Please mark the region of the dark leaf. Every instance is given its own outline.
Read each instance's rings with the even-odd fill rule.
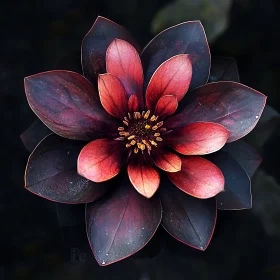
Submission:
[[[126,41],[133,45],[136,49],[140,50],[135,42],[135,41],[129,33],[125,28],[113,22],[108,19],[99,16],[89,31],[84,38],[82,44],[82,64],[84,75],[92,84],[97,85],[97,78],[98,74],[106,73],[106,65],[105,60],[106,52],[108,47],[114,39],[118,38]]]
[[[55,133],[63,137],[78,140],[91,140],[97,136],[107,135],[113,121],[100,104],[98,93],[84,77],[74,72],[59,70],[55,70],[37,74],[25,78],[25,89],[29,105],[36,115]]]
[[[170,128],[175,127],[180,127],[192,122],[202,121],[219,123],[227,128],[231,132],[227,142],[233,142],[243,137],[253,129],[259,120],[265,105],[266,100],[266,96],[255,90],[244,85],[234,82],[224,82],[211,83],[196,89],[188,93],[179,105],[178,114],[169,118],[164,125]]]
[[[243,168],[246,172],[251,179],[252,177],[259,166],[262,160],[262,159],[255,149],[242,140],[239,140],[225,145],[222,150],[228,153],[238,161],[238,162]]]
[[[40,141],[48,135],[52,133],[52,131],[38,119],[37,120],[33,122],[31,126],[24,131],[20,136],[21,139],[26,148],[29,152],[32,152],[37,145],[38,145]]]
[[[35,149],[30,156],[27,164],[25,178],[25,187],[31,192],[37,195],[53,201],[72,204],[91,202],[102,196],[108,190],[108,184],[94,183],[77,174],[77,159],[80,151],[85,143],[68,140],[53,134],[46,137]]]
[[[118,189],[109,195],[98,201],[87,205],[86,212],[86,221],[88,238],[94,255],[97,261],[101,265],[107,265],[123,259],[135,253],[145,246],[154,234],[161,220],[161,207],[159,198],[155,196],[150,199],[145,198],[136,191],[126,177],[119,185]]]
[[[238,70],[235,59],[230,57],[212,57],[211,60],[211,67],[210,74],[208,82],[209,83],[221,81],[229,81],[240,82],[240,80]]]
[[[165,61],[173,56],[180,54],[189,54],[192,62],[193,73],[190,88],[191,89],[204,85],[208,80],[210,69],[210,51],[203,27],[199,21],[190,21],[172,27],[165,30],[152,39],[142,52],[141,57],[143,65],[146,86],[157,68]]]
[[[221,210],[233,210],[248,209],[252,207],[251,185],[250,179],[247,174],[238,162],[229,154],[223,151],[219,151],[206,157],[208,159],[218,166],[222,172],[225,178],[225,191],[218,194],[216,197],[218,204],[218,208]]]
[[[188,195],[178,189],[171,183],[166,181],[166,183],[160,187],[160,196],[163,210],[162,219],[162,225],[170,235],[187,245],[200,250],[205,250],[207,247],[212,237],[215,226],[217,211],[215,198],[205,199],[198,199]]]

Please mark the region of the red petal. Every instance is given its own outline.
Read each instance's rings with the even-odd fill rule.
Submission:
[[[108,73],[107,74],[99,75],[98,82],[98,88],[101,102],[106,111],[113,116],[122,119],[127,114],[128,110],[128,101],[126,93],[124,88],[121,82],[118,78]]]
[[[174,95],[163,95],[158,101],[155,108],[155,113],[153,113],[157,116],[160,116],[160,118],[164,118],[175,113],[176,109],[177,109],[178,105],[177,97]]]
[[[136,94],[141,105],[143,102],[143,72],[140,58],[137,51],[132,45],[125,41],[119,39],[115,39],[108,48],[106,55],[106,68],[108,72],[114,75],[120,79],[123,84],[128,95]]]
[[[120,171],[123,165],[126,158],[124,155],[126,151],[125,145],[120,141],[111,140],[107,139],[98,139],[87,144],[81,151],[78,158],[78,173],[84,177],[92,181],[96,182],[100,182],[108,180],[112,178],[117,175]]]
[[[229,136],[229,132],[226,128],[221,125],[215,123],[201,122],[197,122],[195,123],[189,124],[181,128],[176,129],[170,133],[165,136],[165,140],[178,152],[185,155],[202,155],[212,153],[221,149],[225,144]]]
[[[189,56],[185,54],[174,56],[169,59],[160,65],[155,72],[152,77],[148,85],[146,92],[146,104],[148,109],[153,110],[155,107],[159,99],[164,95],[176,95],[179,102],[183,98],[189,87],[191,81],[192,75],[192,64]]]
[[[158,147],[153,154],[154,158],[154,162],[156,166],[165,171],[170,172],[177,172],[181,170],[181,164],[182,164],[181,160],[179,156],[171,152],[162,150],[161,151]]]
[[[132,184],[139,193],[144,196],[148,198],[152,197],[158,188],[159,187],[160,179],[159,173],[145,160],[141,158],[135,158],[129,163],[128,168],[128,172],[129,178]]]
[[[134,95],[131,95],[128,101],[128,106],[129,112],[134,113],[132,112],[137,112],[139,110],[139,106],[138,99],[136,95],[137,94],[132,94]]]
[[[169,178],[173,184],[186,193],[197,198],[204,199],[212,197],[224,190],[224,177],[220,169],[215,165],[209,161],[205,159],[198,156],[189,156],[185,157],[181,157],[182,163],[182,168],[180,172],[174,173],[168,173]]]

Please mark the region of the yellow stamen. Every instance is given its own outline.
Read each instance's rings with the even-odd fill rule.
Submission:
[[[145,129],[150,129],[151,126],[147,124],[145,125]]]
[[[118,135],[123,136],[125,136],[126,137],[130,135],[129,132],[123,131],[118,133],[120,134]]]
[[[146,144],[148,142],[144,139],[143,138],[142,143]]]
[[[128,137],[128,140],[134,139],[135,137],[135,135],[132,135]]]
[[[148,118],[150,114],[150,110],[149,110],[144,114],[144,118],[147,119],[148,119]]]
[[[150,145],[147,143],[146,146],[148,150],[151,150],[152,149]]]
[[[141,147],[141,143],[138,142],[137,145],[139,149]]]
[[[157,143],[155,141],[151,140],[150,139],[150,143],[155,146],[157,146]]]
[[[123,131],[124,129],[124,127],[120,127],[119,126],[118,131]]]
[[[152,130],[157,130],[158,128],[158,126],[156,125],[152,127]]]
[[[154,121],[158,118],[154,115],[151,115],[153,116],[149,119],[152,121]]]
[[[135,145],[136,143],[135,139],[134,141],[133,139],[130,143],[131,145]]]
[[[156,137],[156,140],[158,141],[162,141],[164,140],[160,137]]]
[[[140,148],[142,151],[146,149],[144,148],[147,147],[143,144],[141,144]]]
[[[138,148],[136,146],[134,149],[134,153],[137,154],[138,152]]]
[[[154,136],[156,137],[160,136],[160,133],[155,133]]]

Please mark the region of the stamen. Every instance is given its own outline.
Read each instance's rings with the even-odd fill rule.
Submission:
[[[123,136],[125,136],[126,137],[130,135],[129,132],[123,131],[118,133],[120,134],[118,135]]]
[[[156,125],[152,127],[152,130],[157,130],[158,128],[158,126]]]
[[[152,115],[152,117],[150,119],[152,122],[156,120],[158,118],[154,115]]]
[[[145,129],[150,129],[151,126],[147,124],[145,125]]]
[[[144,138],[142,141],[142,143],[147,144],[147,142]]]
[[[143,110],[141,115],[144,119],[145,114],[145,110],[144,112]]]
[[[160,136],[160,133],[155,133],[154,136],[156,137]]]
[[[123,123],[127,126],[129,126],[129,123],[127,121],[123,121]]]
[[[144,114],[144,118],[147,119],[148,119],[148,118],[150,114],[150,110],[149,110]]]
[[[138,148],[136,146],[134,149],[134,153],[137,154],[138,152]]]
[[[151,140],[150,139],[150,143],[155,146],[157,146],[157,143],[155,141]]]
[[[150,150],[153,148],[149,145],[151,144],[146,143],[147,149]]]
[[[118,131],[123,131],[124,129],[124,127],[120,127],[119,126]]]
[[[133,139],[130,143],[131,145],[135,145],[136,143],[135,139],[134,141]]]
[[[163,125],[163,121],[162,121],[158,123],[157,122],[157,127],[161,127]]]
[[[126,146],[127,148],[131,147],[131,145],[127,143]]]
[[[135,135],[132,135],[128,137],[128,140],[134,139],[135,137]]]
[[[138,142],[137,144],[138,148],[141,148],[141,143]]]
[[[164,140],[160,137],[156,137],[156,140],[158,141],[162,141]]]
[[[159,129],[164,132],[167,131],[167,130],[168,129],[164,128]]]
[[[143,144],[141,144],[140,148],[143,152],[144,151],[146,146]]]

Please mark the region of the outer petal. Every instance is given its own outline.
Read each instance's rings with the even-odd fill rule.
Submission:
[[[70,204],[91,202],[102,196],[108,190],[108,185],[94,183],[84,178],[77,174],[77,157],[84,143],[76,141],[72,141],[65,139],[53,134],[51,134],[42,141],[31,154],[28,161],[25,174],[25,186],[28,190],[37,195],[50,200],[63,203],[70,203]]]
[[[225,191],[217,195],[218,208],[222,210],[233,210],[248,209],[252,207],[251,186],[250,179],[247,174],[237,161],[227,153],[222,151],[212,154],[206,157],[210,160],[220,168],[225,178]]]
[[[167,29],[160,33],[146,46],[141,55],[141,58],[143,65],[145,80],[145,85],[146,85],[157,68],[165,61],[173,56],[180,54],[189,54],[192,62],[193,70],[193,75],[190,87],[192,89],[203,85],[207,82],[210,70],[210,51],[203,27],[199,21],[192,21],[190,22],[185,22]]]
[[[162,119],[168,116],[173,114],[177,110],[178,104],[177,97],[174,95],[163,95],[158,101],[156,105],[154,114]]]
[[[166,150],[157,148],[154,152],[153,150],[154,161],[155,165],[161,169],[168,172],[177,172],[181,170],[181,168],[182,162],[180,157],[174,153],[170,152]]]
[[[29,152],[32,152],[34,149],[42,139],[46,137],[47,135],[52,134],[52,131],[46,126],[38,119],[37,120],[33,122],[31,126],[24,131],[20,136],[21,139],[26,148]]]
[[[130,113],[136,112],[139,111],[139,102],[136,94],[134,94],[130,96],[128,102],[128,109]]]
[[[128,168],[128,172],[129,178],[132,184],[137,191],[142,195],[148,198],[152,197],[158,188],[160,183],[160,176],[158,172],[152,167],[148,161],[144,160],[143,157],[136,157],[129,163]]]
[[[196,156],[187,156],[185,157],[181,157],[182,163],[181,171],[174,173],[168,173],[168,176],[171,181],[175,185],[184,192],[192,196],[202,199],[210,198],[216,195],[224,190],[224,177],[220,169],[215,165],[209,161],[203,158]]]
[[[178,240],[196,249],[205,251],[212,237],[216,222],[217,211],[216,202],[214,198],[203,200],[194,198],[182,192],[172,185],[167,183],[164,188],[160,188],[160,196],[163,210],[162,219],[162,225],[169,234]]]
[[[216,151],[221,149],[225,144],[229,136],[229,131],[223,126],[218,124],[206,122],[197,122],[195,123],[189,124],[181,128],[176,129],[170,133],[165,135],[165,142],[169,143],[173,149],[182,154],[187,155],[202,155],[212,153]]]
[[[84,75],[92,84],[96,85],[98,74],[106,73],[106,64],[105,60],[106,54],[107,49],[113,40],[117,38],[122,39],[128,42],[138,49],[137,45],[132,37],[127,30],[123,27],[103,17],[99,16],[89,31],[84,38],[82,44],[82,64]]]
[[[37,74],[25,78],[25,89],[28,102],[31,108],[40,119],[44,123],[54,132],[59,135],[67,138],[81,140],[90,140],[97,136],[107,135],[108,131],[112,130],[112,119],[104,110],[100,104],[97,92],[83,76],[73,72],[61,70],[55,70]]]
[[[128,110],[128,99],[124,88],[120,80],[116,77],[111,74],[108,73],[106,74],[99,75],[98,80],[98,87],[101,103],[107,112],[113,116],[122,119],[127,114]]]
[[[230,57],[212,57],[211,64],[211,69],[209,78],[208,83],[216,82],[221,81],[229,81],[240,82],[240,80],[238,70],[235,59]]]
[[[143,105],[143,72],[140,58],[136,49],[132,45],[125,41],[117,39],[115,39],[108,48],[106,55],[106,68],[108,72],[114,75],[120,79],[123,84],[128,95],[136,94],[140,104]]]
[[[158,197],[147,199],[136,192],[127,179],[119,185],[115,192],[94,203],[87,205],[86,214],[87,235],[94,255],[99,265],[108,265],[128,257],[141,249],[147,244],[154,234],[161,220],[161,205]]]
[[[180,101],[188,90],[191,81],[192,75],[192,65],[189,56],[185,54],[174,56],[169,59],[160,65],[152,76],[147,88],[146,93],[146,105],[148,109],[153,110],[161,97],[165,95],[175,95],[178,101]]]
[[[254,148],[245,142],[241,140],[240,140],[228,144],[223,147],[222,151],[224,151],[230,154],[241,165],[246,172],[250,178],[252,178],[255,172],[261,163],[262,162],[262,158],[261,157]]]
[[[78,158],[78,173],[82,176],[92,181],[97,182],[102,182],[110,179],[117,175],[120,171],[123,165],[126,160],[126,148],[124,144],[120,141],[105,139],[98,139],[87,144],[81,151]]]
[[[257,91],[239,83],[223,81],[223,82],[211,83],[189,92],[185,99],[180,103],[179,114],[176,115],[169,118],[165,125],[169,127],[180,127],[192,122],[201,121],[205,121],[219,123],[226,127],[230,132],[230,136],[227,142],[232,142],[241,138],[250,132],[256,125],[261,115],[265,105],[266,100],[266,96]]]

